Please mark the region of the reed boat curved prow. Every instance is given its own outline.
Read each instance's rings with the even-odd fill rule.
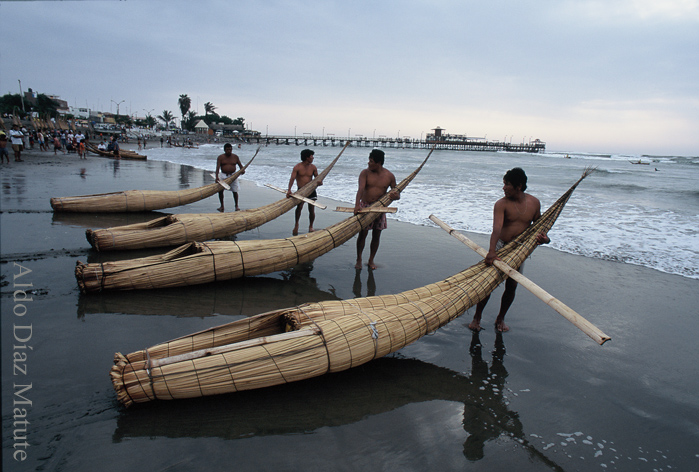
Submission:
[[[110,262],[85,264],[77,262],[75,272],[79,287],[83,293],[106,290],[124,290],[165,288],[200,284],[268,273],[290,268],[302,263],[311,261],[346,242],[363,229],[368,227],[380,214],[372,212],[362,212],[326,228],[317,230],[312,233],[281,239],[263,240],[194,242],[164,254],[141,258]],[[430,156],[431,152],[420,166],[395,187],[401,193],[424,166]],[[371,206],[386,207],[392,201],[389,192]],[[185,247],[197,249],[185,257],[179,257]]]
[[[225,213],[208,213],[172,215],[148,222],[102,229],[86,229],[86,238],[93,248],[98,251],[129,250],[136,249],[177,246],[192,241],[204,241],[226,237],[255,228],[280,216],[295,207],[299,202],[287,197],[267,205],[254,209]],[[296,195],[307,197],[316,189],[318,185],[329,173],[342,155],[348,144],[346,144],[337,156],[317,177],[297,191]]]
[[[221,185],[215,182],[198,188],[179,190],[132,190],[99,194],[67,197],[53,197],[50,201],[52,208],[55,212],[106,213],[143,212],[175,207],[195,202],[214,195],[222,189]],[[229,185],[244,172],[254,159],[257,152],[243,168],[224,180]]]
[[[126,355],[116,353],[110,375],[118,400],[126,406],[147,401],[191,398],[266,387],[305,379],[358,366],[396,351],[453,320],[492,292],[506,277],[501,271],[481,261],[465,270],[442,281],[397,294],[305,304],[296,307],[273,311],[205,330]],[[537,246],[536,234],[550,230],[573,191],[587,174],[577,182],[528,229],[498,252],[499,258],[514,268],[518,268]]]

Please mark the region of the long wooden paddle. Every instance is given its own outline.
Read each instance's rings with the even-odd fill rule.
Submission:
[[[359,209],[359,213],[396,213],[398,208],[393,207],[367,207]],[[339,212],[343,212],[354,213],[354,207],[338,207],[333,211]]]
[[[594,340],[601,345],[612,339],[595,326],[572,309],[527,278],[504,262],[496,259],[493,264],[497,268],[526,288],[535,295]],[[487,251],[465,236],[452,228],[434,215],[430,215],[430,219],[451,235],[468,246],[483,257],[486,257]]]
[[[231,189],[230,186],[223,180],[221,178],[218,182],[225,190],[229,190]],[[215,179],[216,179],[216,174],[214,173],[209,174]]]
[[[313,200],[305,197],[294,194],[290,194],[291,197],[297,199],[315,206],[322,209],[326,209],[327,207],[326,205],[320,204]],[[281,188],[274,186],[270,184],[265,184],[265,186],[280,192],[286,194],[287,192]]]

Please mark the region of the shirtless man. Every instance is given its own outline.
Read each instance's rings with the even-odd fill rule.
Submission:
[[[300,189],[310,181],[318,176],[318,171],[315,165],[313,165],[314,157],[314,151],[305,148],[301,153],[301,162],[294,166],[290,179],[287,192],[287,198],[291,198],[292,193],[291,189],[294,181],[296,181],[297,189]],[[304,203],[302,200],[297,206],[295,212],[295,225],[291,235],[298,236],[299,228],[299,223]],[[308,203],[309,217],[309,233],[314,231],[313,225],[315,218],[315,206]],[[315,190],[307,197],[312,200],[317,200],[317,194]],[[322,185],[322,181],[319,181],[318,185]]]
[[[385,156],[383,151],[374,148],[369,155],[368,167],[361,172],[359,178],[359,187],[356,195],[354,213],[355,215],[359,213],[360,209],[368,206],[375,202],[385,194],[389,186],[393,189],[389,194],[392,201],[400,198],[400,194],[395,188],[397,184],[394,175],[383,166]],[[374,259],[379,247],[381,231],[387,227],[386,216],[384,212],[369,226],[358,233],[356,269],[362,269],[362,254],[369,229],[372,229],[372,239],[370,245],[370,254],[368,265],[369,269],[377,269]]]
[[[216,174],[216,182],[220,182],[219,171],[223,174],[224,179],[236,172],[236,166],[239,166],[242,171],[241,174],[244,174],[245,172],[238,156],[232,153],[232,146],[229,142],[224,145],[224,154],[219,155],[217,159]],[[235,205],[235,211],[239,211],[240,209],[238,205],[238,194],[239,186],[236,178],[230,185],[233,194]],[[219,193],[219,198],[221,206],[217,209],[220,212],[224,212],[224,192],[222,189]]]
[[[486,265],[492,265],[497,256],[496,251],[514,239],[529,227],[532,223],[540,218],[540,201],[534,196],[524,193],[527,187],[527,176],[521,168],[514,168],[506,172],[503,178],[503,189],[505,196],[496,202],[494,206],[493,227],[490,240],[489,251],[485,259]],[[495,322],[496,331],[505,332],[510,329],[504,322],[505,316],[515,297],[517,282],[508,277],[505,286],[505,290],[502,297],[500,310]],[[473,320],[469,325],[470,330],[477,331],[482,329],[480,325],[483,310],[489,300],[489,296],[477,304]],[[537,244],[546,244],[551,241],[545,233],[539,233],[537,237]]]

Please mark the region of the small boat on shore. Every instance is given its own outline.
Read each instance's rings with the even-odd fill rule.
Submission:
[[[55,197],[50,199],[51,208],[56,212],[107,213],[130,212],[143,212],[175,207],[195,202],[211,196],[222,190],[222,185],[215,182],[207,185],[191,189],[158,191],[154,190],[132,190],[99,194],[67,197]],[[259,149],[243,168],[222,181],[229,185],[244,172],[256,156]]]
[[[112,151],[101,150],[93,144],[88,142],[89,143],[85,143],[86,149],[87,150],[103,157],[108,157],[113,159],[117,159],[117,158]],[[139,154],[135,152],[123,149],[119,149],[119,158],[122,159],[143,160],[147,159],[147,156]]]
[[[155,400],[184,399],[267,387],[306,379],[359,366],[377,358],[393,353],[450,322],[490,294],[506,277],[502,271],[481,261],[467,269],[442,281],[397,294],[307,304],[268,312],[202,331],[125,355],[116,352],[110,375],[118,399],[124,406]],[[537,246],[537,233],[549,231],[576,187],[586,176],[587,172],[530,227],[498,252],[498,257],[514,269],[518,268]]]
[[[313,260],[343,244],[379,217],[380,213],[367,211],[359,213],[329,227],[306,234],[283,239],[232,241],[191,242],[164,254],[128,260],[87,264],[77,261],[75,275],[80,289],[83,293],[107,290],[128,290],[166,288],[201,284],[269,273],[291,268],[299,264]],[[432,150],[420,166],[395,187],[401,193],[421,170],[431,155]],[[370,207],[386,207],[392,201],[387,193]]]
[[[124,250],[176,246],[195,241],[204,241],[231,236],[257,227],[280,216],[298,205],[298,199],[285,197],[278,201],[255,209],[226,213],[180,214],[161,217],[148,222],[94,230],[90,229],[86,230],[86,238],[95,250],[102,251]],[[297,191],[294,195],[307,198],[328,174],[348,146],[346,144],[336,158],[313,180]]]

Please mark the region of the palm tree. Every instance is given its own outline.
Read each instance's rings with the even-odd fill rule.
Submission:
[[[162,114],[158,116],[158,119],[164,122],[166,128],[169,128],[170,123],[174,121],[174,116],[171,111],[167,110],[164,110]]]
[[[152,128],[156,123],[155,117],[154,119],[152,116],[153,115],[148,114],[145,119],[144,121],[147,127]]]
[[[189,111],[188,111],[185,118],[182,123],[182,128],[185,129],[185,128],[190,131],[193,131],[196,124],[197,118],[196,112],[191,110]]]
[[[204,105],[205,111],[205,115],[207,115],[214,112],[217,107],[213,105],[214,104],[210,102],[206,102]]]
[[[189,110],[191,106],[191,98],[186,94],[181,94],[178,101],[179,107],[181,111],[183,121],[185,120],[185,116]]]

